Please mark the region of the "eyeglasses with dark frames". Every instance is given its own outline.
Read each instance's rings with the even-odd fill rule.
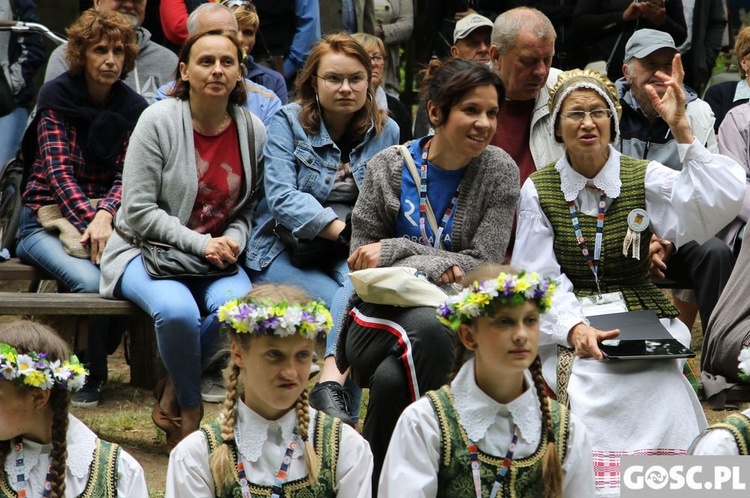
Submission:
[[[368,80],[364,74],[359,73],[348,76],[344,76],[339,74],[328,74],[324,76],[316,75],[317,78],[322,79],[329,90],[334,91],[338,91],[343,85],[345,81],[347,82],[352,91],[357,92],[364,90],[367,86]]]

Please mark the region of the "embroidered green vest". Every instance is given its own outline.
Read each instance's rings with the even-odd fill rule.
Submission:
[[[622,249],[628,227],[627,220],[628,214],[635,208],[645,209],[645,174],[648,161],[637,160],[621,154],[621,194],[611,204],[607,210],[603,230],[603,240],[601,256],[598,266],[598,273],[602,292],[623,292],[629,310],[651,309],[661,318],[676,317],[678,312],[665,296],[651,281],[649,271],[650,260],[649,247],[652,232],[648,229],[641,233],[640,250],[640,260],[624,256]],[[579,297],[597,294],[596,285],[591,271],[586,264],[573,230],[568,203],[562,194],[560,174],[554,167],[546,167],[531,175],[539,195],[540,204],[544,213],[551,222],[554,232],[554,250],[562,271],[573,283],[575,295]],[[596,230],[596,217],[587,216],[578,211],[579,222],[588,248],[593,253]]]
[[[750,419],[746,416],[742,414],[732,414],[723,421],[709,427],[708,430],[723,429],[727,430],[732,434],[739,449],[740,455],[746,456],[750,454]]]
[[[448,385],[440,389],[426,393],[437,416],[440,428],[441,446],[440,462],[438,474],[438,498],[473,497],[475,493],[468,449],[469,443],[468,436],[459,422],[458,414],[455,410],[453,396]],[[540,444],[535,453],[523,459],[514,459],[504,480],[499,496],[506,498],[544,497],[544,481],[542,477],[542,465],[543,457],[547,450],[547,434],[542,434]],[[566,457],[569,437],[569,414],[567,409],[550,399],[550,411],[556,437],[556,446],[561,463]],[[489,455],[479,451],[479,458],[483,497],[488,497],[504,456]]]
[[[85,489],[77,498],[117,498],[117,466],[121,449],[119,445],[98,439],[94,454],[93,459],[89,469],[89,477]],[[9,483],[7,474],[4,479],[0,480],[0,498],[18,498],[17,493],[12,488]]]
[[[315,433],[313,439],[315,451],[321,466],[318,472],[318,480],[312,483],[307,477],[284,483],[282,487],[284,498],[322,498],[336,496],[335,485],[335,475],[338,458],[341,435],[341,421],[324,413],[319,411],[316,416],[315,425]],[[211,454],[222,442],[220,423],[217,419],[201,428],[207,439]],[[216,498],[242,498],[242,494],[238,476],[235,469],[235,477],[232,487],[222,495],[216,494]],[[271,496],[272,487],[250,483],[250,491],[253,497],[260,496]],[[236,467],[238,457],[235,445],[230,445],[231,454]]]

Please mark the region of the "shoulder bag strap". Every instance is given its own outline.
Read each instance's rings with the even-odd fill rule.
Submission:
[[[418,192],[421,190],[421,180],[415,164],[410,152],[406,146],[400,145],[399,147],[409,170],[416,185]],[[438,228],[437,221],[428,198],[427,203],[427,209],[426,213],[427,219],[433,234],[437,235],[439,229]],[[444,249],[442,241],[440,243],[440,248]]]
[[[251,173],[252,178],[250,179],[251,185],[250,203],[251,203],[259,197],[259,193],[262,185],[261,180],[259,177],[259,168],[257,162],[254,127],[252,116],[251,114],[243,109],[248,123],[248,136],[250,153]]]

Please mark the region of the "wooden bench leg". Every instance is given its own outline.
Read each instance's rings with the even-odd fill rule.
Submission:
[[[158,351],[153,321],[150,317],[142,315],[133,317],[131,324],[129,351],[130,365],[130,384],[137,388],[153,389],[158,379],[167,375]]]

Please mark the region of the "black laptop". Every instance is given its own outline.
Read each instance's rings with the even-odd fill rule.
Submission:
[[[657,315],[652,310],[639,310],[626,312],[592,316],[588,317],[592,327],[605,331],[620,328],[620,335],[613,339],[603,341],[599,346],[606,359],[617,360],[644,359],[660,359],[693,358],[695,354],[671,336],[667,329],[661,323]]]

